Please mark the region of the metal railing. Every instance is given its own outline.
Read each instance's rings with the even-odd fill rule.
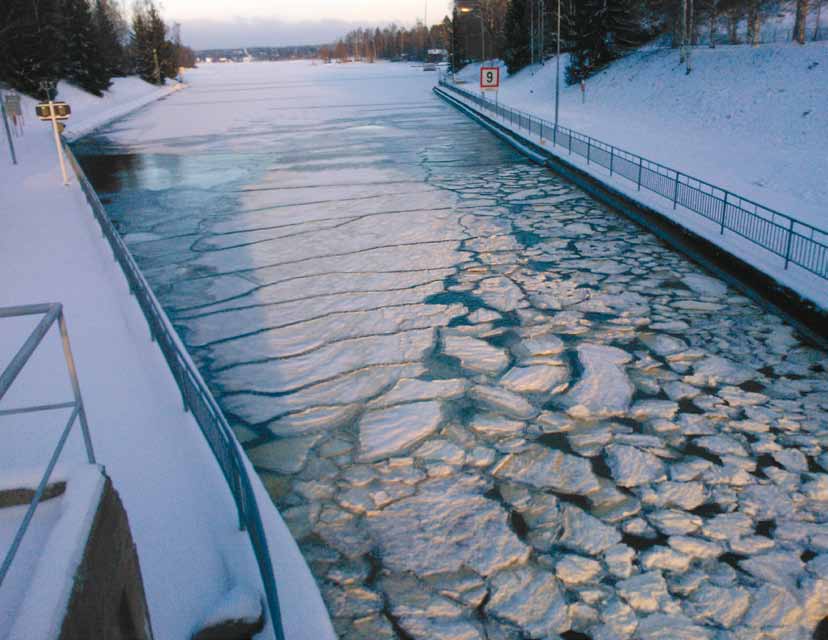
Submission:
[[[244,456],[222,411],[189,357],[131,254],[107,214],[95,191],[68,145],[63,145],[88,202],[127,280],[131,292],[136,298],[150,329],[151,338],[159,345],[182,395],[185,410],[192,412],[222,471],[237,508],[240,529],[248,533],[262,580],[276,640],[285,640],[276,583],[269,549],[257,502],[244,463]]]
[[[87,459],[90,464],[96,463],[78,379],[62,305],[57,303],[0,308],[0,319],[38,315],[44,315],[0,376],[0,402],[26,365],[53,325],[57,322],[61,338],[62,346],[74,397],[73,401],[0,410],[0,417],[5,416],[60,410],[71,409],[70,415],[38,485],[27,510],[0,567],[0,587],[6,577],[47,487],[50,478],[76,421],[80,422]]]
[[[525,130],[531,136],[536,135],[541,148],[548,144],[566,149],[569,155],[574,154],[586,159],[587,164],[596,164],[609,170],[610,176],[619,176],[635,184],[639,191],[643,188],[664,198],[676,209],[680,206],[715,223],[722,236],[728,230],[784,260],[784,269],[793,264],[823,279],[828,279],[828,230],[820,229],[704,181],[647,159],[568,128],[547,121],[458,87],[441,77],[439,81],[440,86],[460,95],[512,128]]]

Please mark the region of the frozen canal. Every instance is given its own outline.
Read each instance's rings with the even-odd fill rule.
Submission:
[[[206,67],[191,74],[193,86],[83,141],[77,149],[133,252],[210,384],[306,555],[342,639],[493,640],[544,638],[736,640],[809,638],[828,611],[828,368],[825,353],[804,345],[788,326],[553,174],[528,161],[429,93],[435,75],[400,65],[324,66],[282,63]]]

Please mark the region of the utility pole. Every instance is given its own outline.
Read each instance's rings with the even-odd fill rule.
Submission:
[[[482,4],[479,7],[479,11],[481,27],[481,63],[485,62],[485,27]]]
[[[561,0],[557,0],[557,25],[556,48],[556,81],[555,104],[555,139],[557,139],[557,134],[559,119],[560,84],[560,66],[561,44]]]
[[[534,66],[535,58],[535,33],[534,14],[535,0],[530,0],[530,63]]]

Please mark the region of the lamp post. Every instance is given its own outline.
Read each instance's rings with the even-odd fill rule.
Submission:
[[[559,118],[560,75],[560,61],[561,47],[560,43],[561,37],[561,0],[557,0],[557,21],[556,54],[556,80],[555,103],[555,136],[557,140],[557,134]]]
[[[478,3],[477,9],[480,20],[481,34],[481,65],[485,60],[485,26],[482,6]],[[476,10],[472,7],[466,6],[461,6],[459,9],[461,14],[472,14]]]

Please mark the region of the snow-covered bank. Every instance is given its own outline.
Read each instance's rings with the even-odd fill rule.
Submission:
[[[65,81],[59,82],[56,100],[68,102],[72,109],[72,114],[69,120],[65,122],[66,126],[64,137],[70,141],[74,140],[109,122],[113,121],[185,87],[186,85],[172,81],[161,87],[148,83],[136,76],[114,78],[112,86],[99,98]],[[34,115],[34,110],[38,100],[25,94],[22,98],[22,105],[27,132],[40,124]]]
[[[763,272],[778,282],[824,310],[828,309],[828,290],[825,279],[767,250],[738,233],[724,233],[725,229],[718,221],[699,215],[694,211],[681,206],[677,208],[668,200],[653,191],[637,189],[636,183],[622,178],[620,173],[613,173],[602,165],[583,157],[567,152],[566,146],[558,146],[535,129],[533,133],[522,128],[519,122],[512,122],[509,117],[483,107],[470,98],[447,87],[446,92],[440,92],[466,109],[472,115],[479,114],[489,119],[508,132],[504,137],[514,146],[540,164],[546,164],[546,158],[528,147],[535,145],[608,186],[698,235],[746,263]],[[815,243],[810,251],[823,251],[821,255],[823,272],[825,256],[823,248],[827,232],[814,231]],[[485,121],[481,121],[488,127],[499,133],[495,126]]]
[[[675,50],[641,50],[618,61],[586,82],[586,103],[582,103],[580,87],[561,85],[560,124],[725,188],[821,228],[828,228],[828,107],[828,41],[801,45],[727,46],[693,49],[693,72],[687,76]],[[551,59],[505,79],[498,96],[502,102],[550,120],[554,119],[555,61]],[[479,66],[469,66],[457,75],[471,84],[477,83]],[[562,74],[567,64],[562,58]]]
[[[152,344],[146,324],[74,178],[68,189],[62,186],[49,124],[33,121],[31,100],[25,99],[27,122],[25,137],[15,139],[20,164],[11,166],[4,146],[0,150],[0,225],[0,270],[3,274],[0,306],[49,301],[63,302],[96,452],[124,502],[139,555],[154,632],[157,638],[187,638],[239,591],[262,594],[259,575],[247,534],[238,530],[236,508],[216,461],[192,416],[184,412],[178,390],[160,351]],[[255,475],[251,477],[258,498],[272,552],[288,638],[330,638],[334,636],[317,588],[293,540]],[[68,395],[60,344],[53,333],[48,337],[4,400],[4,408],[64,401]],[[58,436],[62,414],[21,416],[6,428],[0,463],[4,470],[42,468]],[[70,127],[77,135],[170,91],[132,82],[102,100],[64,92],[59,96],[74,106]],[[4,366],[20,346],[32,325],[31,321],[3,321],[0,331],[0,367]],[[67,463],[82,459],[82,446],[75,432],[62,458]]]

